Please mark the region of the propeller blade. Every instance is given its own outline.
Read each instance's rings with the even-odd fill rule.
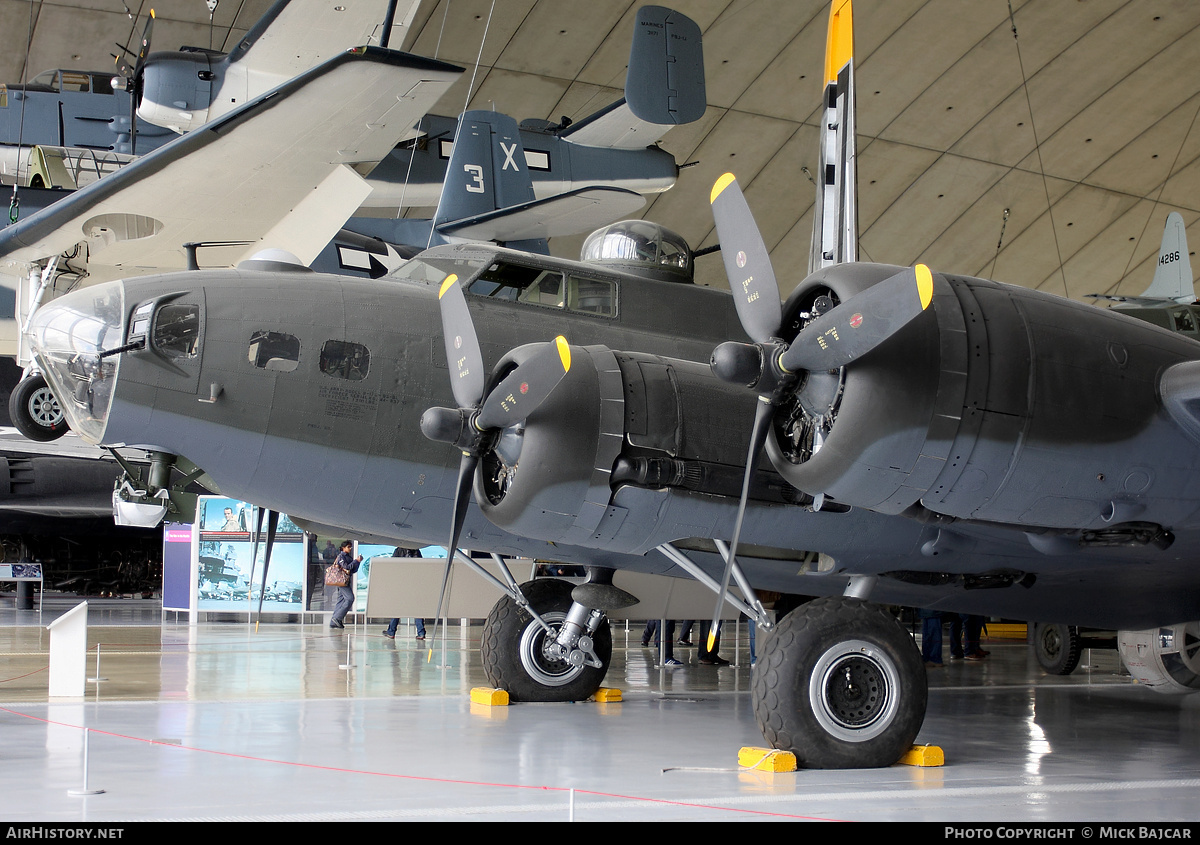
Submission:
[[[931,302],[933,289],[931,272],[927,266],[919,264],[914,268],[907,269],[856,295],[815,320],[803,329],[779,360],[780,367],[789,372],[833,370],[852,362],[895,334],[925,310]]]
[[[137,112],[142,81],[142,77],[145,61],[149,54],[155,15],[155,10],[152,8],[143,31],[131,78],[132,85],[130,103],[130,153],[136,155],[137,121]]]
[[[564,337],[560,336],[546,345],[531,358],[516,368],[497,385],[486,397],[476,423],[481,430],[506,428],[528,417],[550,394],[569,371],[571,363],[570,347]]]
[[[153,28],[156,16],[154,8],[152,8],[143,31],[137,55],[137,70],[140,70],[143,63],[150,52],[150,48]]]
[[[434,627],[434,634],[431,638],[427,658],[427,662],[431,659],[434,642],[438,633],[450,570],[454,558],[466,511],[470,501],[470,491],[478,461],[477,456],[464,452],[460,464],[459,473],[456,481],[450,538],[447,550],[447,559],[442,581]]]
[[[766,246],[735,177],[727,172],[715,184],[709,197],[727,276],[741,324],[751,339],[763,343],[780,332],[782,313],[778,287]]]
[[[267,520],[267,535],[264,559],[264,566],[260,591],[260,598],[258,606],[258,619],[256,619],[256,633],[261,619],[262,607],[265,596],[265,589],[273,547],[275,543],[279,515],[277,511],[269,510]],[[257,560],[257,531],[256,533],[254,559]],[[259,524],[261,527],[261,510],[260,508]]]
[[[483,360],[474,326],[457,275],[452,274],[443,281],[438,294],[448,362],[452,373],[452,387],[455,400],[461,408],[472,408],[478,404],[483,394],[484,384]]]
[[[719,629],[721,612],[727,595],[743,522],[753,470],[764,444],[774,412],[774,407],[767,401],[760,398],[757,404],[737,514],[725,566],[720,590],[706,648],[712,652]]]

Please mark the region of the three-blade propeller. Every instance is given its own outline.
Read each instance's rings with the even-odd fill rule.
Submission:
[[[130,69],[127,65],[121,65],[119,71],[121,75],[126,77],[125,88],[131,94],[129,122],[130,130],[130,154],[136,154],[136,128],[137,112],[144,68],[150,49],[153,28],[156,16],[152,8],[142,33],[134,63],[134,67]],[[117,45],[123,52],[130,53],[125,47]],[[121,57],[115,56],[119,66]],[[114,85],[119,81],[114,79]]]
[[[707,647],[712,649],[736,557],[754,465],[766,441],[775,407],[793,391],[801,373],[834,370],[853,362],[895,334],[928,307],[932,299],[932,275],[924,264],[903,271],[813,318],[790,343],[781,337],[783,316],[778,287],[766,247],[735,177],[727,172],[714,185],[710,198],[724,263],[739,320],[754,344],[726,343],[714,350],[712,365],[714,373],[726,381],[751,386],[759,395],[735,524]]]
[[[481,455],[489,445],[491,435],[524,420],[549,396],[570,370],[571,356],[569,345],[562,336],[548,343],[519,365],[485,394],[484,365],[477,336],[458,277],[452,274],[443,282],[439,291],[439,304],[454,396],[459,408],[429,408],[421,419],[422,432],[430,439],[454,444],[460,448],[462,456],[455,488],[446,569],[438,609],[440,619],[449,568],[454,557],[470,497],[472,483]]]

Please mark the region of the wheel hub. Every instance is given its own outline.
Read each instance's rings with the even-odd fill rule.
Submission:
[[[818,661],[810,678],[809,695],[815,717],[827,731],[846,740],[856,742],[866,741],[882,733],[894,719],[899,705],[899,673],[891,658],[871,643],[855,640],[837,644],[825,652]]]
[[[63,423],[63,413],[56,398],[48,387],[41,387],[30,395],[28,402],[29,415],[37,424],[47,428],[55,428]]]
[[[567,685],[576,679],[585,668],[582,663],[574,664],[560,657],[561,650],[554,640],[566,617],[565,613],[558,611],[543,613],[542,617],[553,631],[553,636],[531,620],[522,633],[519,654],[522,666],[529,675],[541,685],[555,687]]]

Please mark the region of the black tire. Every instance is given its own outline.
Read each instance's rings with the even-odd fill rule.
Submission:
[[[527,612],[506,595],[493,608],[484,625],[481,649],[483,667],[490,683],[497,688],[505,690],[513,701],[536,702],[556,702],[586,700],[599,689],[611,660],[612,640],[608,619],[603,621],[593,636],[593,649],[604,665],[600,668],[570,665],[565,662],[550,660],[541,654],[540,646],[546,634]],[[556,579],[540,579],[522,584],[522,591],[534,610],[556,631],[572,604],[571,594],[574,584]]]
[[[53,441],[64,435],[69,429],[59,404],[42,375],[36,374],[23,379],[12,391],[9,401],[9,413],[14,426],[28,439],[40,442]]]
[[[1036,623],[1033,630],[1032,642],[1037,662],[1047,673],[1064,676],[1072,673],[1079,664],[1081,649],[1078,627],[1055,623]]]
[[[812,768],[869,768],[890,766],[912,746],[924,719],[928,692],[923,660],[912,638],[896,620],[882,608],[853,598],[819,598],[793,611],[781,621],[761,645],[753,683],[753,705],[758,726],[771,746],[794,753],[800,766]]]

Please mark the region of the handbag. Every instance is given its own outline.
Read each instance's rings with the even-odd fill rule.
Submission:
[[[336,587],[348,586],[349,582],[349,573],[336,563],[326,566],[324,583],[328,586],[338,586]]]

